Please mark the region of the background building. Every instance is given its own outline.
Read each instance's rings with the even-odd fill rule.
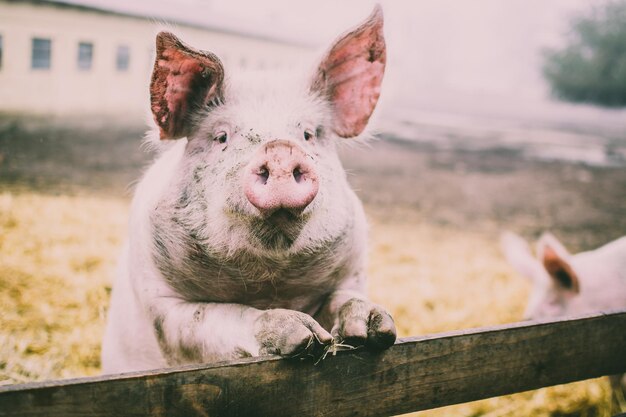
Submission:
[[[312,47],[256,34],[178,21],[158,21],[147,15],[123,13],[103,8],[50,0],[16,1],[0,0],[0,111],[9,112],[51,114],[59,115],[100,113],[115,114],[139,114],[147,109],[148,82],[154,58],[154,40],[156,32],[166,24],[190,45],[216,53],[223,61],[226,68],[234,66],[253,68],[284,67],[295,63],[311,53]]]

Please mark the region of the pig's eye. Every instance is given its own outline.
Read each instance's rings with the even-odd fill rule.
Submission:
[[[221,144],[225,143],[227,141],[228,137],[227,133],[223,131],[219,132],[218,132],[214,139],[214,141],[216,141],[220,143]]]
[[[312,130],[308,129],[307,128],[304,132],[304,138],[307,142],[315,136],[315,134]]]

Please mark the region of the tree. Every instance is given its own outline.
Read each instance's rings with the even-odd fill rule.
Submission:
[[[626,106],[626,0],[610,2],[592,9],[589,15],[576,17],[571,24],[571,33],[565,48],[546,51],[543,73],[557,98],[573,102],[587,102],[608,107],[619,107]]]

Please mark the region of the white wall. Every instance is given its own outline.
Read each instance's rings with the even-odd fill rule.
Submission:
[[[0,70],[0,111],[51,114],[144,114],[148,108],[148,82],[153,62],[154,36],[160,27],[157,23],[142,19],[52,6],[23,3],[8,3],[0,1],[0,35],[3,41],[3,61]],[[310,55],[311,51],[306,48],[247,37],[182,26],[170,28],[191,45],[214,52],[224,60],[227,67],[245,62],[248,67],[288,66]],[[52,42],[51,69],[31,69],[32,37],[49,38]],[[92,70],[80,70],[77,63],[79,42],[90,42],[94,44]],[[130,49],[130,65],[128,71],[117,71],[116,66],[116,52],[118,45],[127,45]]]

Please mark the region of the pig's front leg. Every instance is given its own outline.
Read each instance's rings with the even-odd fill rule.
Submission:
[[[281,309],[272,309],[261,312],[254,324],[254,331],[256,342],[260,345],[259,354],[276,354],[284,356],[297,356],[310,350],[316,346],[331,344],[333,337],[320,324],[307,314],[293,310]]]
[[[340,289],[331,294],[319,314],[320,321],[330,328],[332,334],[338,342],[357,347],[364,346],[374,350],[380,350],[385,349],[393,345],[396,339],[396,328],[392,317],[384,308],[367,300],[365,296],[359,291],[347,289]]]
[[[332,336],[307,314],[291,310],[275,309],[264,311],[238,304],[214,303],[195,303],[169,297],[158,297],[149,309],[152,317],[155,332],[162,351],[169,364],[175,364],[204,362],[267,354],[276,354],[284,356],[297,356],[320,344],[329,344],[332,340]]]

